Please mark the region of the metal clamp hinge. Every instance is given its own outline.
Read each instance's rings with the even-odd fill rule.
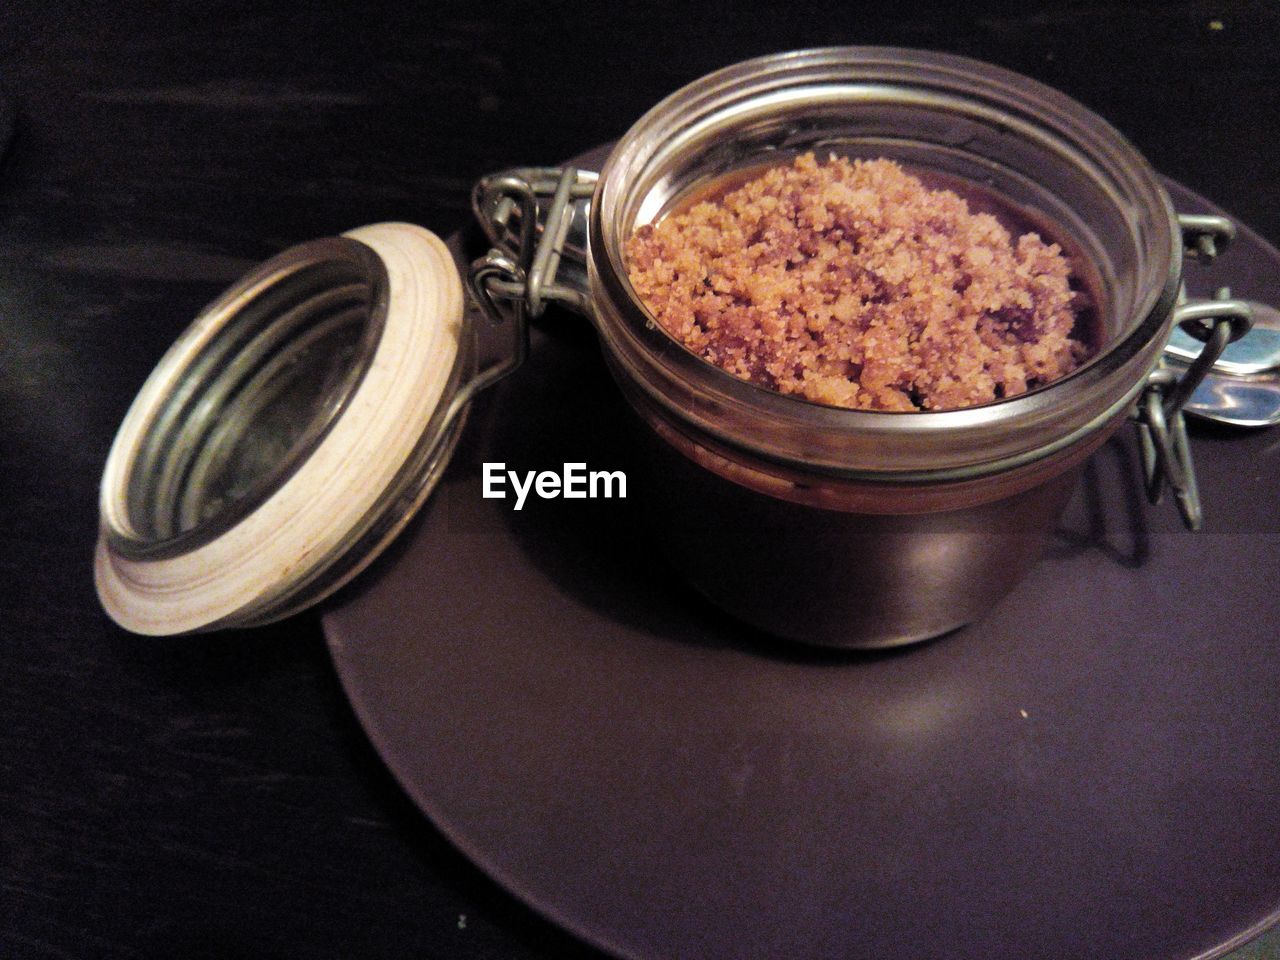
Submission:
[[[1232,299],[1228,288],[1219,289],[1212,300],[1187,300],[1184,287],[1174,311],[1174,322],[1204,345],[1198,355],[1180,373],[1164,364],[1150,374],[1134,415],[1140,439],[1146,493],[1151,504],[1160,503],[1166,486],[1173,492],[1185,525],[1192,530],[1201,529],[1203,514],[1183,412],[1186,403],[1229,343],[1248,333],[1252,320],[1248,304]],[[1200,256],[1211,259],[1234,234],[1234,227],[1222,217],[1180,217],[1180,221],[1197,221],[1191,228],[1183,227],[1189,250],[1193,243]],[[1228,231],[1219,231],[1220,221],[1231,227]]]
[[[473,191],[473,210],[494,249],[476,262],[490,288],[487,296],[478,300],[491,318],[504,323],[505,316],[495,317],[491,308],[500,300],[512,303],[523,319],[540,318],[549,302],[559,302],[579,312],[586,311],[585,256],[585,213],[598,178],[595,172],[569,168],[517,168],[480,179]],[[499,276],[492,271],[495,263],[512,263],[518,268]]]
[[[477,183],[472,196],[473,211],[493,247],[470,265],[466,281],[473,303],[493,325],[507,328],[512,339],[509,353],[479,372],[453,397],[447,417],[454,418],[477,393],[513,372],[526,360],[529,350],[529,320],[540,317],[549,302],[558,302],[583,313],[587,308],[585,257],[586,206],[594,191],[597,173],[569,168],[519,168],[485,177]]]
[[[1206,264],[1212,263],[1214,259],[1226,249],[1236,236],[1235,223],[1225,216],[1204,214],[1179,214],[1177,220],[1182,232],[1184,253]]]

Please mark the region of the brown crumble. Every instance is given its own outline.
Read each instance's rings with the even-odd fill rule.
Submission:
[[[967,202],[951,190],[932,190],[893,161],[831,158],[820,164],[811,153],[762,173],[714,201],[705,200],[636,232],[625,245],[632,285],[662,326],[695,353],[740,378],[813,401],[843,407],[895,411],[952,409],[1011,397],[1070,373],[1088,355],[1086,345],[1070,337],[1075,323],[1069,264],[1059,247],[1030,232],[1015,240],[993,214],[970,212]]]

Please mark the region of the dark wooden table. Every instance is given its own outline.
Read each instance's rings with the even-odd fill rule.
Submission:
[[[139,639],[114,628],[98,610],[90,575],[98,476],[115,429],[148,370],[203,303],[253,263],[296,242],[385,218],[416,221],[444,235],[465,223],[471,181],[507,164],[553,163],[619,136],[647,107],[681,84],[724,64],[779,49],[846,43],[922,46],[987,59],[1061,88],[1117,125],[1160,170],[1214,199],[1275,244],[1280,242],[1280,12],[1270,0],[1145,4],[836,5],[797,0],[774,8],[546,2],[287,4],[264,0],[177,4],[7,0],[0,8],[0,89],[18,109],[13,140],[0,166],[0,957],[596,957],[511,897],[454,851],[401,793],[364,737],[341,692],[314,612],[263,630],[172,640]],[[1277,956],[1280,935],[1272,934],[1234,956]]]

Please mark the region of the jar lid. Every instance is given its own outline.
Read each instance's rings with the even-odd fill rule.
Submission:
[[[413,224],[382,223],[293,247],[249,273],[206,308],[163,357],[132,404],[108,455],[102,482],[95,579],[101,603],[116,622],[135,633],[158,635],[258,624],[282,618],[326,597],[362,569],[389,543],[432,491],[450,455],[461,425],[459,391],[475,361],[465,327],[463,286],[452,254],[437,236]]]

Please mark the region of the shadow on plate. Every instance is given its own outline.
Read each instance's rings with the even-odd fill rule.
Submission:
[[[1055,538],[1047,552],[1047,556],[1070,556],[1092,551],[1124,568],[1135,569],[1144,565],[1150,556],[1150,531],[1137,450],[1130,430],[1123,429],[1115,435],[1086,463],[1081,481],[1073,499],[1055,531]]]

